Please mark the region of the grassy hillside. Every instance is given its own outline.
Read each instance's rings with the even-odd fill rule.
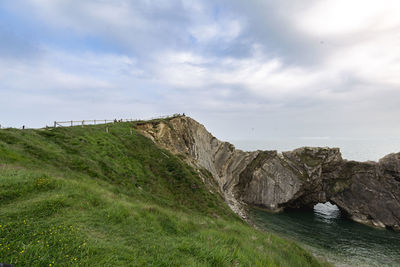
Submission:
[[[148,139],[135,131],[131,134],[132,123],[108,124],[109,133],[105,132],[105,125],[35,130],[0,129],[0,262],[12,263],[18,266],[136,266],[150,265],[177,266],[322,266],[313,257],[293,243],[254,229],[243,222],[233,213],[218,194],[210,192],[212,188],[207,188],[194,170],[177,157],[159,148]]]

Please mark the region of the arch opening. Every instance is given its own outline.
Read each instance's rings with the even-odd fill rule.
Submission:
[[[335,204],[328,201],[329,202],[315,204],[313,208],[314,215],[321,220],[325,222],[331,222],[332,220],[336,220],[342,217],[343,215],[339,207]]]

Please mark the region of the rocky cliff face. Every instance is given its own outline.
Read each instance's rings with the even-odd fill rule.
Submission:
[[[262,207],[274,212],[280,211],[286,208],[298,208],[311,207],[317,203],[331,201],[348,214],[350,218],[356,221],[381,227],[389,227],[395,229],[400,229],[400,153],[388,155],[378,162],[359,162],[343,160],[338,148],[318,148],[304,147],[289,152],[263,151],[245,152],[234,148],[232,144],[218,140],[207,131],[204,126],[189,117],[181,116],[169,120],[137,124],[138,129],[155,142],[176,154],[183,154],[190,164],[198,168],[204,168],[211,173],[232,209],[244,218],[245,214],[241,208],[243,203]]]

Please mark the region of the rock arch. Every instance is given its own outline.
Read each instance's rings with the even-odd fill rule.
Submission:
[[[400,215],[400,184],[398,180],[400,161],[400,153],[388,155],[378,162],[360,162],[343,160],[338,148],[318,148],[304,147],[292,151],[279,154],[275,151],[261,152],[269,155],[254,168],[248,169],[243,172],[237,185],[237,197],[250,204],[264,207],[272,211],[280,211],[287,208],[298,208],[311,207],[318,203],[330,202],[335,204],[351,218],[355,221],[380,227],[399,229]]]
[[[218,140],[207,131],[204,126],[187,116],[173,118],[166,121],[160,121],[137,125],[138,129],[155,142],[174,153],[186,156],[187,162],[196,168],[204,168],[212,174],[227,202],[238,215],[243,215],[240,202],[263,207],[271,211],[278,212],[288,208],[298,208],[310,206],[316,203],[330,201],[334,203],[352,219],[358,222],[383,227],[387,227],[400,230],[400,153],[388,155],[378,162],[360,162],[343,160],[339,148],[321,148],[305,147],[286,152],[279,153],[275,151],[259,151],[245,152],[234,148],[232,144]]]

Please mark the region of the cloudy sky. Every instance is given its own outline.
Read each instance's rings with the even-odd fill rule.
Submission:
[[[5,126],[43,127],[55,120],[88,119],[143,118],[184,112],[202,123],[216,136],[225,140],[257,140],[280,137],[291,138],[327,137],[384,138],[400,136],[400,2],[396,0],[303,0],[290,1],[188,0],[5,0],[0,2],[0,125]]]

